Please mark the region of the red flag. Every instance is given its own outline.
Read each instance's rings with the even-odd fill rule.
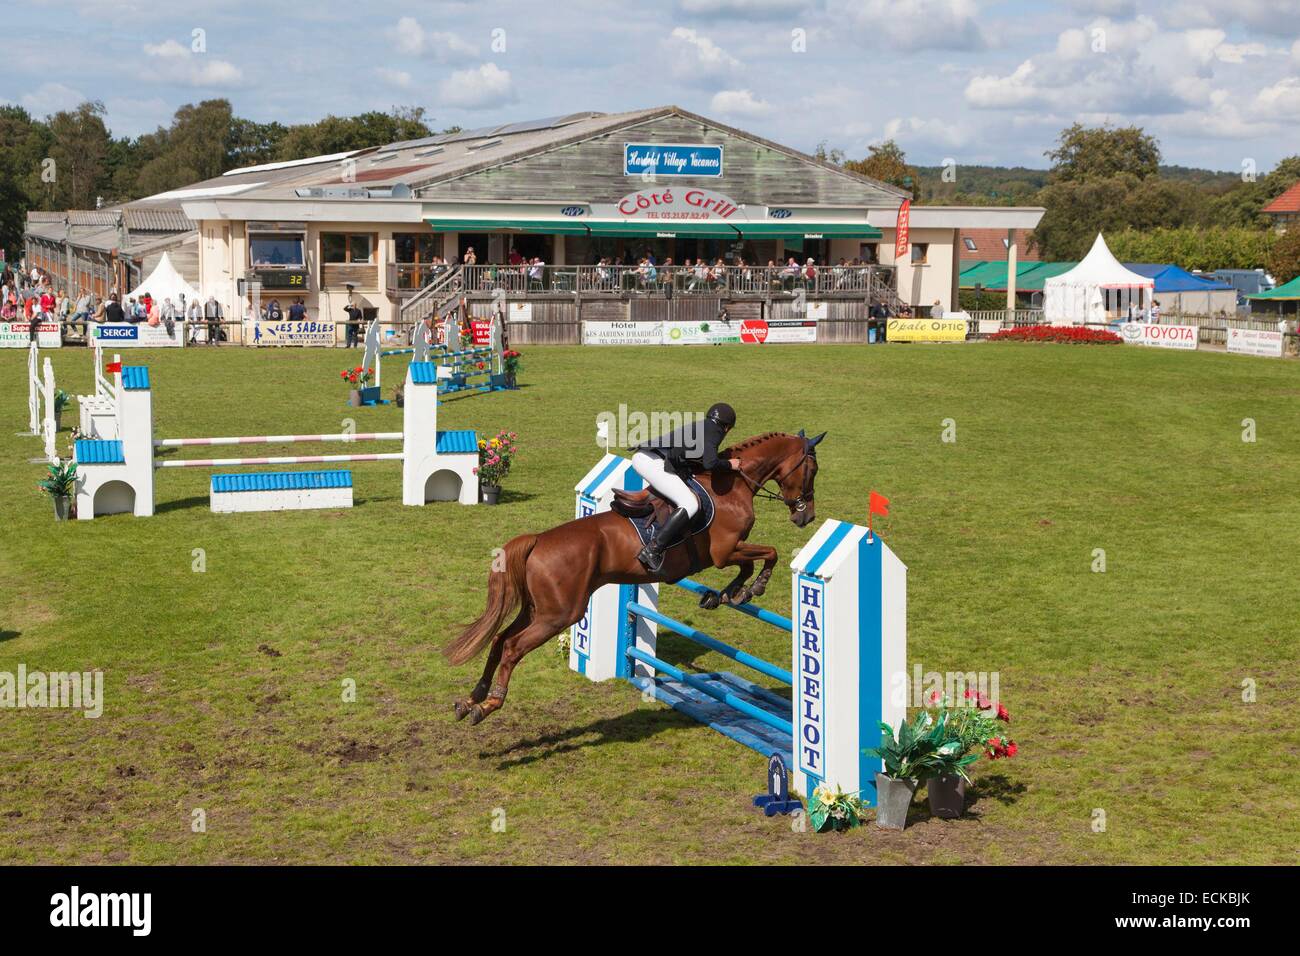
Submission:
[[[872,490],[869,494],[868,519],[868,528],[870,533],[872,527],[872,517],[875,515],[888,516],[890,500],[882,495]]]
[[[105,364],[105,372],[109,374],[122,372],[122,363],[118,361]]]
[[[899,209],[896,222],[895,263],[901,263],[909,253],[910,247],[910,200],[904,199]]]

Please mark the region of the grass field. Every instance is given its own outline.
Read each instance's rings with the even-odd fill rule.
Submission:
[[[1220,354],[1009,344],[966,346],[526,350],[522,391],[449,399],[440,410],[442,427],[518,430],[523,451],[500,507],[402,507],[397,463],[355,464],[357,506],[350,511],[213,516],[207,508],[207,470],[168,470],[158,475],[158,515],[58,525],[35,487],[39,441],[25,436],[25,353],[0,353],[8,384],[1,407],[4,547],[0,549],[0,671],[103,670],[107,702],[99,720],[64,710],[0,710],[0,863],[392,862],[583,863],[1294,863],[1300,840],[1300,800],[1296,796],[1300,518],[1300,364]],[[978,764],[971,814],[958,822],[929,819],[920,800],[910,829],[815,836],[762,817],[748,802],[763,786],[762,758],[619,684],[593,685],[572,674],[553,643],[518,668],[505,709],[475,729],[453,721],[450,704],[477,680],[478,664],[452,671],[437,649],[482,607],[491,550],[518,532],[544,529],[572,516],[573,486],[599,455],[592,422],[600,410],[702,409],[718,399],[737,406],[741,433],[826,429],[817,488],[818,516],[863,521],[868,487],[893,498],[883,534],[909,568],[909,662],[933,671],[997,671],[1020,754],[1013,760]],[[188,350],[131,355],[150,366],[159,437],[337,431],[350,414],[361,431],[401,429],[397,408],[345,409],[338,351]],[[665,594],[665,611],[770,659],[787,660],[789,640],[734,613],[698,611],[684,595]],[[807,537],[772,503],[761,504],[753,539],[777,545],[785,562]],[[91,390],[91,355],[72,348],[51,353],[59,386],[74,394]],[[732,665],[668,636],[661,656],[713,669]],[[764,603],[788,614],[788,588],[772,587]],[[1242,441],[1244,418],[1254,419],[1258,440]],[[343,681],[356,681],[357,701],[343,702]],[[204,810],[207,832],[192,832],[194,810]],[[1094,573],[1094,549],[1105,549],[1106,572]],[[956,442],[940,441],[946,418],[955,423]],[[390,389],[404,366],[385,366]]]

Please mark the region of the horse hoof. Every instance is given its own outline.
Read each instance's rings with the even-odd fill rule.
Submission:
[[[457,720],[462,720],[470,713],[472,706],[469,702],[462,700],[458,700],[454,702],[454,711]]]
[[[716,609],[720,604],[722,599],[718,592],[709,591],[702,595],[699,601],[699,607],[710,610]]]
[[[480,705],[476,704],[469,710],[471,726],[478,724],[484,720],[487,714]]]

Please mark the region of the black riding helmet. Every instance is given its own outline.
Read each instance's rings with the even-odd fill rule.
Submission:
[[[733,408],[725,403],[716,403],[707,410],[706,417],[727,431],[736,424],[736,414]]]

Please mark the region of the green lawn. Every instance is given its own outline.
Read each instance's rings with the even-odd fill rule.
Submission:
[[[517,429],[524,450],[501,507],[402,507],[397,463],[358,463],[353,511],[214,516],[208,511],[206,470],[160,472],[156,516],[58,524],[36,490],[38,439],[14,436],[26,423],[24,352],[0,353],[11,382],[2,403],[4,548],[0,549],[0,672],[102,669],[108,698],[101,719],[53,710],[0,710],[0,862],[229,862],[756,863],[799,862],[1294,863],[1300,828],[1296,791],[1300,519],[1300,363],[1207,353],[1183,354],[1130,347],[943,346],[526,350],[522,391],[449,399],[440,410],[442,428]],[[862,521],[869,487],[893,498],[883,534],[909,568],[909,661],[935,671],[997,671],[1020,752],[1014,760],[979,764],[971,815],[957,822],[928,819],[922,802],[904,833],[865,828],[840,836],[800,833],[748,806],[764,780],[761,757],[616,683],[593,685],[571,673],[554,644],[535,653],[517,670],[506,708],[475,729],[453,721],[450,704],[476,681],[479,663],[453,672],[437,649],[481,609],[492,549],[519,532],[543,529],[572,516],[573,486],[598,456],[593,423],[599,410],[701,409],[720,399],[740,410],[739,433],[827,429],[817,489],[818,515]],[[350,414],[361,431],[401,429],[397,408],[345,409],[339,351],[189,350],[131,356],[150,365],[159,437],[337,431]],[[784,661],[789,642],[736,613],[698,611],[684,595],[666,593],[664,610],[750,650]],[[788,557],[809,537],[766,502],[753,534]],[[59,386],[75,394],[92,388],[88,352],[51,351]],[[665,637],[661,656],[710,668],[735,666]],[[772,587],[764,602],[788,614],[788,587]],[[1255,419],[1258,441],[1242,442],[1242,419]],[[203,809],[207,832],[191,832],[192,811]],[[944,419],[955,421],[957,442],[941,442]],[[1105,549],[1107,572],[1092,572],[1096,548]],[[356,681],[357,701],[342,701],[343,681]],[[1257,702],[1242,702],[1245,680],[1256,684]],[[390,361],[387,393],[404,368]]]

